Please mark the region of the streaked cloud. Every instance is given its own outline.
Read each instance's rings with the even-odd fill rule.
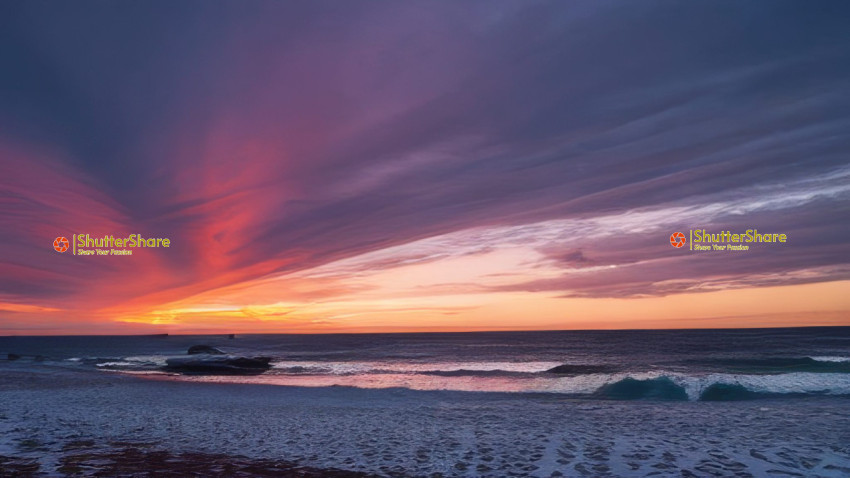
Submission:
[[[205,317],[224,327],[229,319],[260,328],[265,314],[295,328],[318,321],[331,329],[339,316],[370,323],[366,311],[406,313],[411,325],[441,323],[443,312],[468,319],[507,298],[568,310],[564,297],[613,300],[848,280],[848,182],[850,47],[846,4],[831,1],[816,8],[793,2],[636,3],[632,2],[253,2],[249,4],[196,2],[127,4],[85,1],[72,4],[8,2],[0,6],[0,61],[7,66],[0,88],[0,303],[63,310],[64,317],[29,308],[34,330],[95,328],[119,319],[177,324],[185,317],[200,327]],[[675,251],[665,242],[671,231],[700,227],[717,231],[750,228],[788,233],[789,245],[725,260]],[[136,257],[84,262],[51,251],[53,237],[75,233],[169,236],[173,247]],[[18,330],[26,324],[0,314],[0,329]]]

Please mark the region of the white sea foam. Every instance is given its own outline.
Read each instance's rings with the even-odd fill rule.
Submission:
[[[813,360],[823,362],[850,362],[850,357],[834,356],[814,356],[816,357],[811,357]]]
[[[96,364],[96,367],[107,368],[122,367],[126,367],[134,365],[134,364],[130,362],[120,361],[116,361],[114,362],[105,362]]]
[[[597,373],[560,376],[542,373],[562,363],[543,361],[513,362],[468,361],[444,362],[408,362],[374,361],[333,362],[327,361],[279,361],[273,363],[273,372],[255,377],[216,377],[217,382],[237,381],[244,383],[259,383],[302,386],[349,386],[361,388],[407,388],[415,390],[445,390],[503,392],[552,393],[575,395],[591,395],[602,387],[629,378],[641,381],[666,377],[684,390],[690,400],[697,400],[706,389],[715,384],[739,385],[754,393],[775,394],[805,394],[850,395],[850,374],[797,372],[781,374],[742,374],[726,373],[692,374],[662,370],[639,372]],[[116,370],[158,370],[165,362],[166,356],[136,356],[97,364],[98,368]],[[844,357],[818,357],[824,361],[843,362]]]
[[[301,368],[306,372],[345,375],[360,373],[413,373],[470,371],[481,372],[492,372],[533,373],[542,372],[562,364],[562,362],[546,361],[514,362],[475,361],[465,362],[399,362],[385,361],[363,362],[332,362],[310,361],[281,361],[273,363],[273,368],[283,370]]]

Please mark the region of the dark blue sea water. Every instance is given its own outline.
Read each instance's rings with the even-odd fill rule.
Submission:
[[[300,335],[175,336],[0,337],[0,358],[9,353],[21,355],[20,364],[31,362],[34,367],[67,367],[87,369],[103,373],[130,373],[177,380],[259,383],[315,387],[340,385],[367,388],[406,388],[422,390],[450,390],[563,394],[591,399],[728,400],[798,397],[812,395],[850,395],[850,327],[826,327],[818,328],[634,331],[570,331],[459,333]],[[199,344],[212,345],[232,355],[271,356],[273,368],[263,374],[251,376],[206,376],[173,374],[162,369],[167,358],[185,355],[188,347]]]

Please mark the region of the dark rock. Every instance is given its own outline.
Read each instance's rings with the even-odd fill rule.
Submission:
[[[579,365],[563,364],[565,365],[560,365],[548,370],[549,373],[574,375],[578,375],[600,373],[612,373],[618,371],[615,367],[608,365]]]
[[[203,374],[248,375],[261,374],[270,368],[271,357],[249,357],[226,355],[199,354],[192,357],[179,357],[167,359],[165,370],[194,374]]]
[[[207,345],[194,345],[189,348],[187,353],[190,355],[201,354],[209,354],[224,355],[224,352],[214,347]]]
[[[7,359],[11,361],[12,360],[17,360],[21,359],[25,357],[30,358],[35,361],[43,361],[47,359],[44,356],[40,355],[22,355],[14,353],[10,353],[7,355]]]

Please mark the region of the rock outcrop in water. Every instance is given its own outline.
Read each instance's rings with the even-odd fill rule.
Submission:
[[[226,354],[224,352],[214,347],[207,345],[194,345],[189,348],[187,353],[190,355],[201,354],[205,354],[222,355]]]
[[[23,355],[15,353],[7,353],[7,360],[11,361],[23,359],[25,358],[34,360],[35,361],[44,361],[45,357],[41,355]]]
[[[270,368],[271,357],[250,357],[227,355],[198,354],[188,357],[178,357],[166,359],[166,370],[194,374],[207,374],[214,375],[218,374],[235,375],[254,375],[263,373]]]
[[[230,355],[212,346],[200,344],[189,347],[186,357],[174,357],[166,360],[165,370],[189,374],[228,375],[250,375],[261,374],[270,368],[271,357],[255,356],[246,356]]]

